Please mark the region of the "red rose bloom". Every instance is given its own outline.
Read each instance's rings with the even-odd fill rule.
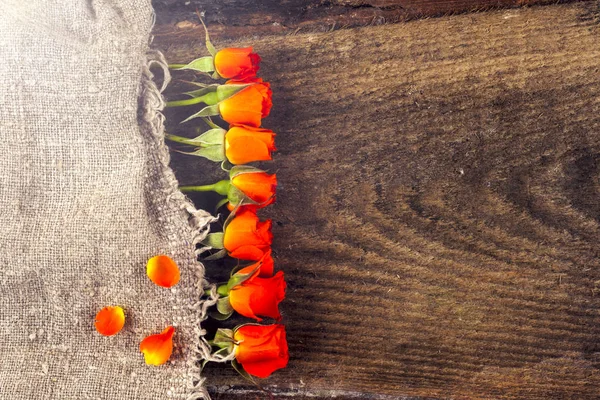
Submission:
[[[267,378],[273,371],[286,367],[289,359],[288,348],[286,338],[285,327],[280,324],[264,326],[247,324],[240,327],[234,332],[234,340],[239,343],[235,347],[235,358],[242,366],[248,374],[261,378]]]
[[[286,285],[283,272],[280,271],[272,277],[268,278],[260,278],[257,273],[237,286],[234,286],[229,293],[229,302],[235,311],[244,316],[255,319],[258,321],[262,320],[259,316],[269,317],[278,320],[282,319],[277,305],[284,299]]]
[[[271,220],[261,222],[254,211],[248,210],[243,210],[236,215],[227,226],[224,233],[223,242],[224,247],[228,252],[231,257],[249,260],[260,260],[270,248],[273,236],[271,232]]]
[[[258,262],[243,268],[236,273],[239,274],[248,274],[255,270],[260,263],[258,271],[258,276],[264,278],[273,276],[274,270],[274,262],[271,253],[271,249],[269,249],[262,257]]]

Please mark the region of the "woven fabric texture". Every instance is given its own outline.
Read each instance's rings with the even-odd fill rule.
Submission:
[[[151,78],[147,51],[153,15],[150,0],[1,0],[0,13],[0,209],[0,399],[20,400],[45,399],[127,399],[204,398],[196,364],[202,350],[200,323],[205,305],[199,302],[203,279],[203,266],[196,262],[195,245],[204,237],[211,215],[195,210],[177,189],[177,182],[168,166],[169,156],[162,137],[162,99]],[[176,327],[174,355],[166,365],[156,367],[146,366],[138,345],[145,336],[162,331],[168,324]],[[145,262],[157,253],[172,256],[181,268],[181,282],[171,290],[155,286],[145,275]],[[93,323],[96,312],[106,305],[120,305],[126,309],[126,325],[122,332],[110,338],[97,335]],[[151,57],[161,64],[160,54]]]

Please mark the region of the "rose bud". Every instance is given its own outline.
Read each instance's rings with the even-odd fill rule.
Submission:
[[[248,260],[259,260],[269,251],[273,236],[271,232],[271,219],[261,222],[254,211],[248,210],[244,210],[235,215],[226,227],[223,236],[223,246],[231,257]]]
[[[235,357],[237,361],[248,374],[261,378],[267,378],[275,370],[283,368],[287,366],[289,357],[285,331],[285,327],[279,324],[263,326],[259,325],[247,324],[236,329],[233,334],[233,338],[236,344],[234,347]]]
[[[225,135],[225,154],[230,163],[235,165],[240,164],[246,164],[250,162],[272,160],[271,152],[276,150],[274,140],[275,134],[272,130],[258,128],[244,125],[232,125],[229,130]]]
[[[234,94],[222,99],[218,104],[218,109],[222,119],[231,124],[241,124],[259,128],[261,124],[261,119],[269,115],[272,104],[272,93],[269,83],[261,81],[263,79],[258,79],[252,82],[228,82],[223,89],[223,92],[229,93],[226,87],[231,84],[237,86],[244,83],[249,84]],[[216,93],[219,94],[219,89]]]
[[[244,209],[254,210],[264,207],[275,202],[275,192],[277,184],[276,174],[271,175],[257,168],[246,166],[234,166],[230,172],[230,179],[217,182],[213,184],[194,186],[180,186],[179,189],[183,192],[198,192],[213,191],[227,197],[218,204],[218,208],[227,201],[231,212],[236,206],[241,205],[240,211]]]
[[[214,57],[214,66],[216,71],[222,78],[229,79],[241,79],[249,77],[254,77],[259,69],[259,66],[261,59],[259,55],[252,52],[252,47],[248,47],[246,48],[226,48],[218,51]]]
[[[257,272],[245,280],[240,284],[232,287],[229,292],[228,297],[230,304],[234,310],[243,316],[261,321],[260,316],[273,318],[277,320],[281,320],[281,315],[278,308],[278,304],[284,299],[286,284],[282,270],[270,278],[260,278]],[[234,280],[242,274],[237,273],[230,279]]]
[[[277,184],[276,174],[270,175],[263,171],[253,169],[248,172],[237,173],[233,168],[231,174],[231,187],[228,191],[229,209],[233,210],[237,205],[241,203],[245,209],[253,209],[262,208],[275,202],[275,192]],[[244,199],[248,199],[254,203],[248,204],[244,204]]]
[[[272,94],[269,83],[265,82],[260,79],[247,79],[243,80],[229,81],[224,85],[212,86],[185,93],[193,98],[166,102],[167,107],[188,106],[203,103],[208,105],[183,121],[184,122],[196,118],[220,115],[222,119],[232,125],[246,125],[254,127],[260,127],[262,118],[269,115],[272,104]]]
[[[165,138],[171,141],[196,147],[193,152],[182,152],[185,154],[200,156],[213,161],[221,162],[227,160],[234,165],[252,163],[250,162],[272,160],[271,152],[276,150],[274,142],[275,133],[271,130],[242,125],[232,125],[228,131],[217,127],[209,130],[194,138],[188,138],[165,133]]]

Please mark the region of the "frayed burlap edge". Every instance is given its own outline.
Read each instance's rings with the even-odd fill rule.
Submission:
[[[157,150],[157,156],[170,192],[167,197],[167,201],[176,203],[177,208],[188,214],[189,222],[192,232],[192,250],[196,259],[206,248],[198,247],[209,233],[209,225],[218,219],[206,211],[196,209],[193,204],[178,188],[179,184],[169,164],[170,160],[170,154],[164,140],[165,135],[163,110],[165,105],[162,93],[170,81],[170,75],[167,63],[162,52],[155,50],[150,50],[147,54],[147,62],[143,69],[141,96],[141,103],[143,107],[142,120],[148,125],[147,129],[152,135]],[[216,304],[217,299],[216,286],[209,283],[204,276],[204,265],[196,260],[196,267],[198,279],[196,285],[198,302],[190,306],[196,314],[194,342],[191,348],[191,354],[187,355],[188,376],[189,376],[187,400],[211,399],[204,385],[204,380],[201,376],[202,361],[224,362],[233,360],[234,354],[225,357],[212,355],[210,345],[205,338],[206,331],[200,326],[208,317],[207,309]],[[150,69],[154,66],[161,68],[163,72],[163,80],[160,90],[156,85],[153,74]],[[210,289],[210,296],[204,300],[200,300],[206,289]]]

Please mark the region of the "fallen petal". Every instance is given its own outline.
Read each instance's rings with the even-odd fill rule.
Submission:
[[[180,279],[180,271],[176,263],[169,257],[165,255],[158,255],[150,259],[147,264],[146,271],[148,276],[152,282],[159,286],[169,288],[177,284]]]
[[[164,364],[171,356],[173,348],[173,343],[172,338],[175,331],[175,327],[169,326],[159,334],[151,335],[145,338],[140,344],[140,350],[144,355],[146,364],[155,366]]]
[[[124,311],[121,307],[117,306],[108,306],[99,311],[96,316],[95,323],[95,327],[98,332],[102,335],[107,336],[111,336],[117,334],[123,327],[125,322],[125,318]]]

